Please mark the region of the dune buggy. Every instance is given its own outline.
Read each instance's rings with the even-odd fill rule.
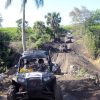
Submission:
[[[57,67],[53,65],[51,61],[49,56],[48,52],[40,50],[35,50],[37,51],[33,50],[35,51],[27,51],[23,53],[19,60],[18,65],[17,63],[18,72],[14,75],[12,80],[12,84],[9,88],[7,95],[7,100],[21,100],[33,98],[45,98],[47,100],[62,100],[62,96],[59,88],[57,84],[56,83],[56,76],[55,78],[54,73],[56,70],[53,71],[54,68],[52,67]]]

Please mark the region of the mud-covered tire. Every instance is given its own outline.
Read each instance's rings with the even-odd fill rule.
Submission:
[[[62,92],[60,87],[56,84],[55,86],[54,95],[54,100],[63,100]]]
[[[7,100],[16,100],[15,95],[15,87],[11,85],[9,88],[8,92],[7,93]]]

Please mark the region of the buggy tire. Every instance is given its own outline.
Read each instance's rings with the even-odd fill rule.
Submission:
[[[60,87],[57,85],[55,85],[54,96],[54,100],[63,100],[62,92]]]
[[[8,92],[7,93],[7,100],[16,100],[15,95],[15,89],[13,85],[12,84],[9,88]]]

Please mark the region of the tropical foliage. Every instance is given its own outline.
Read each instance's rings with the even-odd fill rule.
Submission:
[[[78,34],[78,36],[81,36],[84,41],[83,43],[85,44],[92,58],[97,58],[100,54],[100,10],[90,11],[85,7],[83,7],[80,9],[76,7],[70,13],[70,15],[72,19],[72,25],[60,26],[61,19],[60,14],[55,12],[51,13],[48,13],[45,17],[47,25],[42,21],[37,21],[34,23],[32,28],[28,26],[28,22],[24,20],[25,38],[25,40],[27,48],[31,49],[32,48],[37,48],[41,47],[41,45],[52,40],[53,39],[58,38],[60,39],[62,35],[62,33],[65,33],[69,31],[73,32],[74,34]],[[12,66],[10,63],[11,60],[14,59],[11,55],[15,52],[13,50],[9,45],[10,43],[15,42],[17,43],[19,40],[19,42],[22,40],[21,27],[23,23],[23,20],[21,19],[19,19],[15,22],[17,23],[17,27],[7,28],[0,28],[0,69],[2,70],[6,68],[8,66]],[[12,0],[7,0],[11,3]],[[37,7],[39,7],[38,3],[36,2],[37,3]],[[8,5],[9,5],[8,1],[7,4]],[[25,0],[26,3],[27,0]]]
[[[95,59],[96,58],[100,55],[100,10],[90,11],[85,7],[82,7],[82,9],[80,9],[76,7],[75,7],[73,11],[70,12],[70,16],[72,17],[73,25],[73,31],[76,35],[76,33],[81,35],[83,38],[85,43],[88,50],[91,55],[91,57]]]
[[[46,33],[46,27],[44,22],[42,21],[38,21],[34,23],[33,29],[35,33],[41,36],[42,35]]]
[[[10,49],[8,47],[10,38],[8,34],[3,34],[5,33],[0,32],[0,72],[3,71],[7,70],[5,69],[6,67],[9,63],[9,59],[8,59],[10,51]]]
[[[21,8],[23,16],[22,19],[22,41],[23,51],[27,50],[26,49],[26,40],[25,27],[25,10],[26,4],[28,0],[22,0]],[[36,5],[39,9],[40,6],[43,6],[43,0],[34,0],[36,4]],[[7,8],[12,2],[14,0],[7,0],[5,7]]]
[[[22,25],[22,19],[19,19],[16,21],[18,29],[21,31]],[[28,21],[25,21],[25,29],[28,28]]]
[[[58,31],[60,24],[61,20],[60,13],[52,12],[54,13],[49,13],[45,16],[47,25],[52,29],[53,33],[52,35],[53,35],[55,39],[57,36]]]

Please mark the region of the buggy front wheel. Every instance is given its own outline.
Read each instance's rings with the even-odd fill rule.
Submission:
[[[57,85],[55,85],[54,94],[54,100],[63,100],[62,92],[60,87]]]
[[[14,86],[11,85],[9,88],[8,92],[7,93],[7,100],[16,100],[15,95],[15,90]]]

